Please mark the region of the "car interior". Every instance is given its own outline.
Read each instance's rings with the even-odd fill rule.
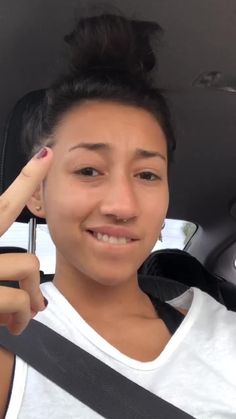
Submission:
[[[235,55],[236,16],[235,5],[232,0],[225,3],[220,0],[200,2],[181,0],[174,2],[170,0],[163,2],[150,0],[146,2],[131,0],[125,2],[121,0],[95,7],[92,1],[80,2],[73,0],[51,0],[43,5],[39,0],[32,2],[25,0],[21,2],[0,0],[1,32],[0,43],[2,76],[0,80],[1,95],[0,100],[0,126],[1,130],[0,151],[0,194],[4,191],[17,175],[25,162],[19,143],[19,133],[24,123],[23,113],[37,105],[43,91],[55,77],[61,74],[65,66],[66,48],[64,37],[73,26],[76,19],[82,15],[104,11],[121,11],[135,18],[158,21],[164,31],[157,48],[158,52],[158,68],[155,75],[158,86],[164,90],[171,108],[177,140],[177,147],[175,161],[170,170],[170,193],[171,199],[168,218],[184,220],[194,223],[198,228],[184,250],[199,261],[208,274],[236,285],[236,195],[235,191],[236,177],[235,165],[236,149],[235,139],[236,125],[234,109],[236,100]],[[168,252],[158,252],[159,262],[156,274],[163,272],[160,265],[172,266],[171,271],[165,273],[169,278],[176,274],[173,252],[169,252],[173,258],[171,265],[164,260]],[[176,252],[175,257],[183,260],[178,265],[178,272],[186,266],[186,253]],[[25,209],[17,221],[28,222],[31,216]],[[191,285],[191,277],[186,274]]]
[[[157,21],[163,29],[163,34],[157,46],[158,67],[155,71],[156,84],[164,91],[170,105],[177,141],[175,160],[170,169],[170,205],[167,218],[192,222],[197,228],[183,250],[167,248],[153,252],[139,269],[141,288],[144,276],[154,277],[153,285],[160,299],[171,300],[193,285],[207,292],[231,310],[236,311],[236,174],[235,166],[236,154],[236,120],[235,116],[236,94],[236,62],[235,58],[236,20],[236,6],[234,1],[210,0],[199,2],[192,0],[145,0],[114,0],[106,4],[98,4],[90,0],[51,0],[46,2],[26,0],[18,1],[0,0],[0,50],[1,54],[0,103],[0,195],[10,185],[26,162],[20,143],[20,134],[25,123],[25,116],[34,110],[41,100],[48,85],[64,71],[67,51],[64,36],[73,28],[76,18],[84,15],[117,11],[137,19]],[[33,238],[35,222],[28,210],[24,209],[16,221],[30,225],[30,244]],[[12,244],[0,246],[0,253],[13,252],[27,252],[27,248],[16,247]],[[52,280],[53,276],[41,273],[42,282]],[[36,218],[37,225],[46,221]],[[18,283],[9,283],[16,287]]]

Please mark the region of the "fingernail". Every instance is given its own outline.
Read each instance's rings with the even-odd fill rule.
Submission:
[[[48,304],[48,301],[44,296],[44,302],[46,308]]]
[[[34,158],[38,159],[46,157],[46,156],[48,153],[48,151],[46,147],[44,147],[36,154],[35,154]]]

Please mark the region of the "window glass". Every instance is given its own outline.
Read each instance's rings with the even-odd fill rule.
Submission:
[[[40,269],[45,273],[55,273],[55,247],[52,241],[48,231],[47,225],[37,225],[36,254],[40,261]],[[28,246],[28,224],[20,223],[15,222],[1,238],[0,236],[0,246],[12,246],[21,247],[27,250]]]
[[[185,221],[166,219],[164,227],[162,230],[160,240],[158,240],[153,249],[153,251],[160,249],[173,248],[183,249],[196,231],[196,226],[193,224]],[[37,236],[36,253],[40,261],[40,269],[45,273],[55,273],[55,248],[48,231],[47,225],[40,225],[37,226]],[[28,247],[28,225],[21,223],[14,223],[11,227],[0,239],[0,246],[15,246],[27,249]]]
[[[196,225],[190,222],[180,220],[166,219],[165,222],[164,227],[162,230],[160,240],[157,241],[153,249],[153,251],[161,249],[167,249],[174,248],[178,249],[183,250],[189,241],[196,231],[197,229]]]

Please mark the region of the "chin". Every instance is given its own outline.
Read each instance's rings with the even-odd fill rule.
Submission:
[[[101,271],[97,274],[91,276],[96,283],[107,287],[116,287],[124,284],[128,282],[133,281],[136,279],[137,275],[137,271],[135,270],[125,272],[125,270],[120,268],[120,272],[112,272],[112,270],[109,270],[109,272],[103,272]]]

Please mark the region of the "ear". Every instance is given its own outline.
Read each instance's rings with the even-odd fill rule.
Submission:
[[[26,204],[27,207],[32,214],[40,218],[45,218],[45,213],[43,195],[43,187],[42,182],[37,188]]]

